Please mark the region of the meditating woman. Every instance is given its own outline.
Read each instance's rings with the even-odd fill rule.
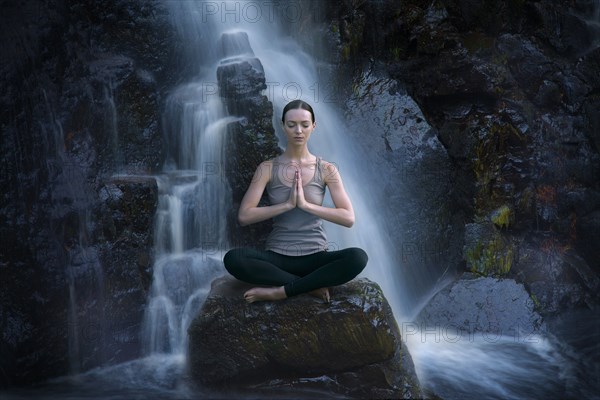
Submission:
[[[251,183],[242,200],[238,215],[239,223],[243,226],[273,218],[273,229],[266,241],[266,249],[238,248],[228,251],[224,257],[224,263],[228,272],[239,280],[261,286],[250,289],[243,295],[247,302],[278,300],[304,293],[308,293],[330,302],[329,288],[346,283],[358,275],[367,264],[368,256],[362,249],[354,247],[329,252],[322,219],[350,228],[355,218],[351,202],[344,188],[339,171],[334,165],[310,153],[307,144],[316,126],[314,112],[309,104],[301,100],[294,100],[285,106],[282,117],[283,129],[287,138],[287,145],[284,152],[274,159],[262,162],[258,167]],[[329,188],[334,207],[322,206],[326,188]],[[258,207],[259,202],[266,187],[270,205]]]

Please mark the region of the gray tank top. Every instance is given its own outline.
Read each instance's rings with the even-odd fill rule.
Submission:
[[[321,251],[327,250],[327,240],[321,218],[317,217],[298,208],[294,208],[273,218],[273,229],[266,241],[266,249],[285,255],[296,256],[308,255]],[[267,192],[270,204],[279,204],[285,202],[289,198],[292,180],[281,182],[279,169],[284,168],[281,172],[284,177],[294,177],[291,167],[288,172],[286,164],[280,162],[278,156],[273,162],[271,178],[267,186]],[[314,176],[309,182],[303,185],[304,193],[306,200],[314,204],[322,205],[325,192],[325,184],[322,177],[321,157],[317,157]]]

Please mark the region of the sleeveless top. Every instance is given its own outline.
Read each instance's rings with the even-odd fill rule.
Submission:
[[[266,241],[266,249],[285,255],[296,256],[308,255],[321,251],[327,250],[327,240],[321,218],[297,208],[294,208],[273,218],[273,228]],[[293,168],[285,169],[288,164],[279,162],[279,156],[273,162],[271,178],[267,186],[267,193],[270,204],[280,204],[288,200],[293,182]],[[314,176],[309,182],[303,185],[303,189],[306,200],[314,204],[322,205],[325,192],[325,184],[322,177],[321,157],[317,157]],[[283,173],[284,178],[290,176],[289,186],[282,182],[278,173],[280,168],[284,168]]]

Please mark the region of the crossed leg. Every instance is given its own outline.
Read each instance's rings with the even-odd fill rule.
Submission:
[[[358,275],[366,265],[368,257],[362,249],[352,248],[329,252],[325,251],[303,256],[288,256],[269,251],[264,251],[248,248],[237,248],[229,251],[224,258],[224,263],[228,272],[238,279],[249,283],[270,286],[268,287],[256,287],[249,290],[244,294],[246,301],[251,302],[269,300],[280,300],[303,293],[308,293],[326,301],[330,299],[329,287],[340,285],[349,281]]]

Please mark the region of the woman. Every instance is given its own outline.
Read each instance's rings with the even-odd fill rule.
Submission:
[[[247,302],[270,300],[279,300],[303,293],[309,293],[329,302],[330,298],[329,287],[343,284],[357,276],[364,268],[368,259],[367,254],[360,248],[351,248],[335,251],[327,251],[327,242],[321,219],[348,227],[354,224],[354,212],[349,198],[344,188],[339,172],[335,166],[309,153],[307,143],[316,125],[312,106],[301,100],[294,100],[286,105],[283,111],[282,122],[288,144],[283,154],[272,160],[263,162],[258,166],[253,179],[241,203],[238,216],[239,223],[243,226],[273,218],[273,230],[267,239],[265,251],[248,248],[239,248],[228,251],[224,257],[225,268],[237,279],[253,284],[269,286],[252,288],[243,295]],[[334,208],[322,206],[326,186],[329,188]],[[262,207],[257,206],[266,187],[270,205]]]

